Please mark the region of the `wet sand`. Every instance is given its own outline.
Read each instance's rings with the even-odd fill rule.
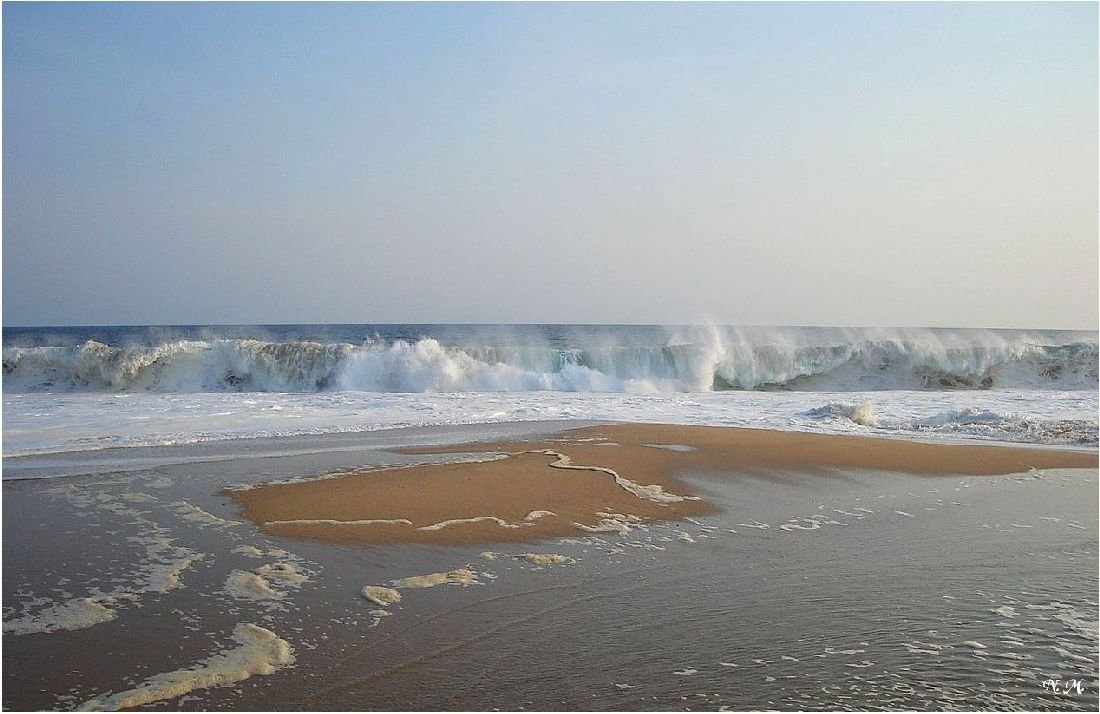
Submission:
[[[288,454],[286,440],[242,441],[227,460],[218,445],[101,455],[89,474],[4,482],[4,707],[22,710],[138,707],[180,710],[822,710],[1096,710],[1096,452],[978,446],[943,446],[736,430],[617,425],[565,430],[557,424],[516,423],[316,439]],[[422,532],[425,542],[365,544],[258,528],[242,517],[240,498],[271,493],[291,517],[314,487],[343,487],[340,516],[384,515],[409,519],[393,538],[460,516],[492,515],[502,520],[449,524]],[[420,474],[431,487],[364,491],[361,484]],[[1048,679],[1085,682],[1082,693],[1055,693],[1042,685]],[[562,528],[566,537],[543,539],[537,529]],[[538,542],[479,545],[511,538]]]
[[[361,470],[324,479],[263,486],[231,492],[244,516],[272,535],[310,538],[336,542],[387,543],[401,542],[464,545],[525,541],[576,534],[623,531],[630,523],[671,520],[712,512],[714,506],[691,492],[681,478],[694,473],[718,473],[731,477],[777,478],[791,470],[811,477],[846,470],[878,470],[919,475],[1002,475],[1046,468],[1096,468],[1097,456],[1093,452],[964,444],[948,444],[733,428],[636,424],[621,424],[569,430],[554,438],[401,449],[402,454],[481,454],[484,460]]]

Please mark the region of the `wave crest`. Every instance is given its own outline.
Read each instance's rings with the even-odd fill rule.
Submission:
[[[883,431],[911,434],[918,433],[946,436],[976,437],[1004,441],[1021,441],[1030,443],[1093,446],[1098,444],[1098,428],[1096,420],[1074,419],[1047,419],[1015,413],[1004,413],[972,407],[941,412],[932,416],[913,418],[880,418],[876,416],[871,403],[853,404],[835,402],[806,411],[805,415],[822,420],[844,420]]]
[[[1098,343],[1088,340],[1046,345],[1028,341],[976,341],[947,344],[937,339],[855,339],[827,344],[752,343],[715,333],[684,340],[671,339],[660,345],[607,345],[566,348],[543,346],[450,346],[428,337],[415,340],[369,340],[359,345],[300,341],[274,342],[250,339],[187,340],[116,348],[96,341],[65,347],[8,347],[3,350],[4,388],[10,391],[135,391],[178,392],[229,391],[305,392],[340,390],[387,392],[549,391],[606,392],[678,392],[736,390],[852,391],[1018,388],[1035,389],[1096,389],[1098,378]]]

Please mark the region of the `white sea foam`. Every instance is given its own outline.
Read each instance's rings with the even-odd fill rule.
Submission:
[[[1097,333],[894,329],[744,329],[704,326],[650,330],[640,342],[626,329],[608,328],[564,344],[527,339],[517,346],[510,338],[450,344],[428,336],[414,340],[372,338],[359,343],[214,338],[164,341],[146,334],[146,344],[111,345],[89,340],[62,346],[8,346],[4,348],[5,455],[203,441],[243,437],[366,431],[395,426],[569,418],[749,426],[846,433],[889,433],[930,438],[970,437],[1039,443],[1097,444]],[[713,391],[775,389],[780,391]]]
[[[309,581],[309,577],[298,570],[296,566],[292,563],[280,562],[281,563],[267,564],[261,566],[254,571],[258,575],[269,580],[274,579],[279,581],[284,584],[294,587],[299,587],[303,584]]]
[[[477,516],[477,517],[450,519],[417,528],[418,531],[436,531],[453,526],[484,522],[492,522],[503,528],[513,529],[523,527],[524,524],[516,523],[511,523],[505,520],[495,516]]]
[[[248,600],[276,600],[284,597],[283,593],[272,588],[270,582],[262,576],[253,572],[233,570],[227,578],[225,589],[233,598]]]
[[[816,407],[807,411],[808,416],[817,418],[830,417],[847,419],[857,425],[874,427],[879,425],[879,421],[875,415],[873,406],[870,402],[866,401],[860,404],[854,404],[833,402],[821,407]]]
[[[394,392],[531,391],[694,391],[785,387],[789,389],[940,389],[1039,386],[1047,388],[1094,388],[1097,378],[1097,343],[1094,333],[1032,333],[971,330],[820,330],[774,329],[763,332],[700,325],[650,334],[648,342],[617,344],[614,330],[575,346],[449,345],[427,335],[415,341],[371,339],[360,344],[302,341],[274,342],[252,339],[206,339],[169,341],[145,345],[111,346],[92,340],[68,346],[6,347],[3,354],[5,392],[33,390],[234,391],[310,392],[333,389]]]
[[[133,689],[94,698],[78,708],[83,711],[111,711],[135,707],[175,698],[196,690],[243,681],[255,675],[268,675],[295,662],[292,646],[271,631],[253,624],[243,623],[236,626],[233,636],[238,646],[202,660],[190,667],[152,676]]]
[[[410,520],[402,518],[396,519],[372,519],[350,520],[320,519],[296,519],[268,521],[263,524],[266,526],[293,525],[326,525],[351,526],[374,525],[413,525]]]
[[[204,554],[175,545],[167,530],[127,504],[128,500],[104,490],[67,484],[46,490],[51,497],[64,499],[77,508],[98,509],[128,521],[140,530],[140,534],[126,538],[145,551],[124,577],[125,583],[107,592],[97,592],[91,597],[73,598],[67,601],[50,603],[49,599],[37,598],[23,604],[23,613],[18,617],[7,616],[2,629],[12,634],[49,633],[64,630],[82,629],[116,619],[116,609],[139,601],[145,593],[165,594],[182,586],[181,575],[195,563],[204,559]]]
[[[391,581],[389,585],[397,589],[413,589],[430,588],[442,585],[459,585],[464,586],[479,584],[477,572],[466,569],[456,569],[456,570],[440,572],[417,576],[412,576]]]
[[[117,617],[116,611],[104,605],[116,603],[113,598],[97,598],[85,597],[74,599],[45,608],[31,615],[4,621],[2,627],[4,634],[19,635],[54,632],[60,630],[77,630],[113,620]]]
[[[560,554],[542,553],[522,553],[514,556],[515,558],[524,560],[533,564],[540,565],[560,564],[571,562],[571,558]]]
[[[598,522],[592,526],[576,522],[572,525],[582,530],[595,533],[604,532],[624,535],[628,533],[643,520],[639,517],[631,514],[617,514],[602,512],[596,514]]]
[[[204,559],[204,555],[173,546],[165,546],[162,550],[156,547],[160,544],[155,544],[149,548],[150,552],[159,553],[177,551],[182,551],[182,555],[170,558],[162,562],[152,562],[147,565],[144,577],[144,585],[136,588],[140,592],[164,593],[181,587],[181,574],[195,563]]]
[[[610,468],[600,466],[574,465],[569,457],[563,453],[548,449],[537,452],[559,457],[549,465],[555,468],[575,470],[584,470],[600,472],[612,476],[617,485],[639,498],[660,503],[673,503],[688,500],[700,500],[696,497],[683,496],[667,492],[659,485],[642,485],[622,476],[616,471]]]
[[[171,504],[171,508],[183,519],[201,526],[206,526],[222,528],[231,528],[241,524],[236,521],[226,520],[208,512],[186,501],[181,500]]]
[[[67,452],[115,447],[189,443],[251,437],[285,437],[294,435],[363,432],[405,426],[567,419],[580,419],[733,426],[844,434],[878,434],[925,439],[973,438],[1048,444],[1097,444],[1098,391],[1085,391],[1025,391],[885,392],[838,395],[846,399],[873,401],[878,427],[863,426],[845,418],[813,416],[809,412],[831,396],[817,393],[757,392],[637,395],[632,394],[540,392],[470,393],[461,396],[434,393],[394,394],[355,392],[284,394],[191,393],[185,394],[132,393],[122,403],[109,393],[5,393],[3,455]],[[5,478],[16,471],[5,464]],[[972,418],[973,412],[995,416]]]
[[[401,594],[396,590],[391,588],[380,586],[366,585],[361,590],[361,595],[366,599],[380,606],[385,607],[397,603],[401,601]]]

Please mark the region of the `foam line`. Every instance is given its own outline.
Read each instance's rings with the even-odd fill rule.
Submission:
[[[295,659],[291,645],[271,631],[253,624],[243,623],[235,626],[233,638],[239,645],[198,662],[194,666],[152,676],[133,689],[92,699],[79,707],[79,711],[112,711],[140,706],[175,698],[196,690],[244,681],[255,675],[268,675],[283,667],[293,664]]]
[[[348,525],[352,526],[371,525],[414,525],[408,519],[400,518],[398,519],[368,519],[347,521],[343,521],[331,519],[297,519],[268,521],[263,524],[266,526],[293,525]]]
[[[183,519],[197,524],[201,526],[209,526],[223,528],[228,528],[240,525],[237,521],[226,520],[208,512],[186,501],[181,500],[175,502],[170,505],[171,509],[177,513]]]
[[[499,527],[513,529],[523,527],[524,524],[514,524],[495,516],[477,516],[477,517],[453,519],[446,520],[429,525],[417,528],[418,531],[435,531],[452,526],[489,521],[495,522]]]
[[[467,569],[456,569],[456,570],[433,573],[419,576],[412,576],[391,581],[389,584],[394,588],[400,589],[405,588],[415,589],[435,587],[441,585],[448,585],[452,584],[466,586],[480,583],[475,572]]]
[[[515,558],[524,560],[536,565],[545,565],[566,563],[572,561],[568,557],[560,554],[528,553],[524,553],[513,556]]]
[[[529,451],[520,453],[539,453],[551,456],[556,456],[557,460],[549,464],[553,468],[594,471],[610,475],[620,487],[639,498],[660,503],[673,503],[688,500],[699,500],[699,497],[683,496],[667,492],[659,485],[641,485],[623,477],[613,469],[601,466],[573,465],[571,459],[566,454],[550,449]]]

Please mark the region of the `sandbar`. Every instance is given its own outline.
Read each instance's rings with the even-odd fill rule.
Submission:
[[[954,444],[737,428],[646,424],[614,424],[568,430],[554,436],[522,441],[466,444],[399,450],[404,454],[485,453],[487,460],[367,469],[322,479],[268,485],[231,493],[243,515],[271,534],[339,542],[473,544],[527,541],[592,532],[612,520],[623,526],[657,520],[673,520],[712,512],[713,506],[692,494],[682,477],[703,472],[738,477],[774,478],[793,471],[810,477],[848,470],[880,470],[928,476],[993,476],[1049,468],[1097,468],[1096,452],[979,444]],[[653,448],[653,444],[675,444],[677,449]]]

